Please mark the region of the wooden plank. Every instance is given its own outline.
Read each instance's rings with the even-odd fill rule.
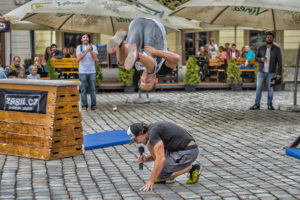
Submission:
[[[241,72],[255,72],[256,69],[240,69]]]
[[[46,160],[53,159],[68,157],[83,154],[82,145],[76,145],[60,148],[55,148],[51,149],[45,148],[40,148],[27,146],[23,146],[10,144],[0,143],[0,153],[9,155],[26,157],[29,158],[33,158]]]
[[[55,109],[55,114],[68,113],[77,113],[79,112],[79,108],[78,101],[74,102],[65,102],[56,104]]]
[[[64,102],[78,102],[80,100],[80,96],[78,91],[73,91],[75,92],[70,91],[72,92],[58,92],[57,94],[56,101],[57,103]]]
[[[31,136],[36,136],[45,137],[49,136],[56,137],[68,135],[82,134],[82,124],[80,123],[71,124],[54,126],[54,127],[47,125],[37,125],[20,123],[8,122],[0,121],[0,131],[3,132],[9,132],[17,134],[21,134]]]
[[[30,158],[35,158],[39,159],[48,160],[50,159],[50,155],[51,149],[45,148],[41,148],[26,146],[14,145],[12,144],[0,143],[0,153],[3,154],[11,155],[16,156],[20,156]]]
[[[82,134],[83,129],[82,128],[82,124],[80,123],[74,123],[76,124],[59,125],[54,126],[53,129],[53,137],[57,137],[67,135],[78,134]]]
[[[27,85],[11,84],[0,84],[0,89],[14,89],[23,90],[27,90],[42,91],[55,92],[57,91],[57,87],[55,86],[48,86],[42,85],[44,86],[38,85]]]
[[[45,137],[33,136],[23,135],[7,132],[0,132],[0,139],[1,143],[4,143],[16,145],[27,146],[38,147],[51,148],[52,142],[52,138],[48,136],[49,137]]]
[[[21,123],[37,125],[46,125],[50,126],[53,125],[54,121],[54,115],[43,114],[35,113],[18,112],[14,111],[6,111],[0,110],[0,121],[8,122]]]
[[[54,123],[56,125],[64,125],[68,124],[81,123],[81,114],[79,113],[68,113],[64,114],[59,114],[55,116]]]
[[[9,132],[0,132],[0,139],[1,143],[13,144],[16,145],[27,146],[43,148],[55,148],[69,146],[80,144],[83,144],[83,138],[82,134],[68,135],[67,136],[53,137],[53,138],[48,136],[46,137],[33,136],[18,134],[13,133]]]
[[[69,146],[76,145],[82,145],[83,143],[83,135],[81,134],[75,134],[77,135],[72,135],[57,137],[53,137],[52,142],[52,148],[56,148]]]
[[[12,133],[28,135],[35,136],[44,136],[42,137],[52,136],[53,134],[53,128],[50,127],[52,126],[46,125],[36,125],[20,123],[8,122],[0,121],[0,131],[5,132],[12,132]]]
[[[83,154],[82,145],[72,145],[74,146],[69,146],[61,148],[55,148],[51,150],[50,159],[54,159],[68,157],[72,156],[79,155]]]
[[[78,86],[72,85],[74,86],[63,86],[57,87],[57,92],[78,92],[79,94],[79,90]],[[69,79],[68,79],[66,80],[71,80]]]

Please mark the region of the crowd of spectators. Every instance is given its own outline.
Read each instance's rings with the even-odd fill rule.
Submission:
[[[57,59],[66,58],[76,58],[76,51],[74,47],[66,48],[62,48],[62,50],[58,50],[56,44],[52,44],[51,46],[46,48],[44,56],[39,55],[34,58],[33,63],[26,68],[24,63],[23,67],[21,64],[21,60],[20,56],[14,56],[12,60],[12,63],[8,66],[4,66],[0,58],[0,79],[12,78],[33,79],[38,79],[47,77],[48,73],[46,65],[47,61],[52,58],[59,58]]]

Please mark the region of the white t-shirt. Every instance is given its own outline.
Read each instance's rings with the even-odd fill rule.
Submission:
[[[236,58],[236,52],[234,52],[236,51],[232,52],[232,58]]]
[[[96,73],[95,66],[95,61],[94,61],[90,52],[88,52],[85,56],[84,58],[79,61],[79,73],[83,73],[87,74]],[[84,54],[87,49],[88,49],[89,45],[82,45],[82,52],[81,49],[81,45],[78,45],[76,49],[76,55],[78,56],[80,54]],[[94,54],[95,53],[98,54],[98,51],[95,45],[92,45]]]
[[[213,47],[210,43],[208,46],[208,51],[211,55],[212,58],[216,58],[218,49],[217,43],[216,45],[215,43]]]
[[[265,57],[266,59],[266,61],[264,63],[264,72],[269,72],[270,57],[270,54],[271,48],[267,48]]]

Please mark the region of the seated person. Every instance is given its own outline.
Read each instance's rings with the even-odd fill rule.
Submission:
[[[70,58],[70,54],[68,53],[68,49],[64,47],[63,49],[62,47],[62,54],[63,58]]]
[[[32,65],[31,68],[31,72],[27,77],[27,79],[40,79],[40,75],[38,73],[38,69],[37,65]]]
[[[12,64],[9,66],[5,68],[5,72],[7,77],[15,78],[17,77],[17,73],[18,69],[23,69],[24,72],[26,70],[20,65],[21,63],[21,58],[18,56],[14,56],[13,59],[13,64]]]
[[[223,59],[227,59],[227,53],[224,47],[222,46],[220,46],[219,49],[220,55],[219,53],[219,58]]]
[[[254,52],[250,49],[249,45],[246,45],[245,47],[246,55],[246,59],[245,64],[240,65],[240,68],[243,69],[251,69],[255,67],[255,64],[249,64],[250,60],[255,58],[255,56]]]
[[[36,58],[35,56],[34,63],[35,64],[30,65],[28,69],[29,74],[31,74],[31,68],[33,65],[37,66],[38,71],[37,72],[40,76],[41,77],[47,77],[48,73],[47,68],[46,66],[42,64],[42,58],[38,56]]]
[[[236,44],[232,44],[231,48],[227,53],[227,58],[230,58],[228,59],[233,58],[240,58],[241,56],[239,50],[236,49]]]
[[[149,91],[153,89],[158,80],[156,77],[156,74],[164,75],[175,69],[180,58],[177,54],[167,51],[166,37],[166,33],[164,27],[161,23],[156,20],[148,18],[136,18],[130,23],[129,27],[128,36],[126,30],[121,30],[117,31],[115,35],[108,43],[107,47],[108,53],[112,53],[117,50],[117,58],[120,64],[124,65],[125,69],[130,70],[134,66],[139,71],[143,71],[141,78],[140,89],[145,91]]]
[[[57,45],[56,44],[52,44],[51,47],[51,52],[49,58],[52,59],[50,58],[55,58],[59,59],[63,58],[62,52],[58,50],[57,49]]]
[[[16,78],[18,78],[22,79],[26,78],[25,71],[23,68],[20,68],[16,70]]]
[[[2,63],[1,59],[0,58],[0,79],[6,79],[7,77],[5,72],[5,68]]]

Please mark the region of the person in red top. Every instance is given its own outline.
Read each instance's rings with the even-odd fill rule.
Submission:
[[[239,50],[236,49],[236,44],[232,44],[231,49],[232,50],[228,51],[227,56],[227,58],[240,58],[240,54]]]

